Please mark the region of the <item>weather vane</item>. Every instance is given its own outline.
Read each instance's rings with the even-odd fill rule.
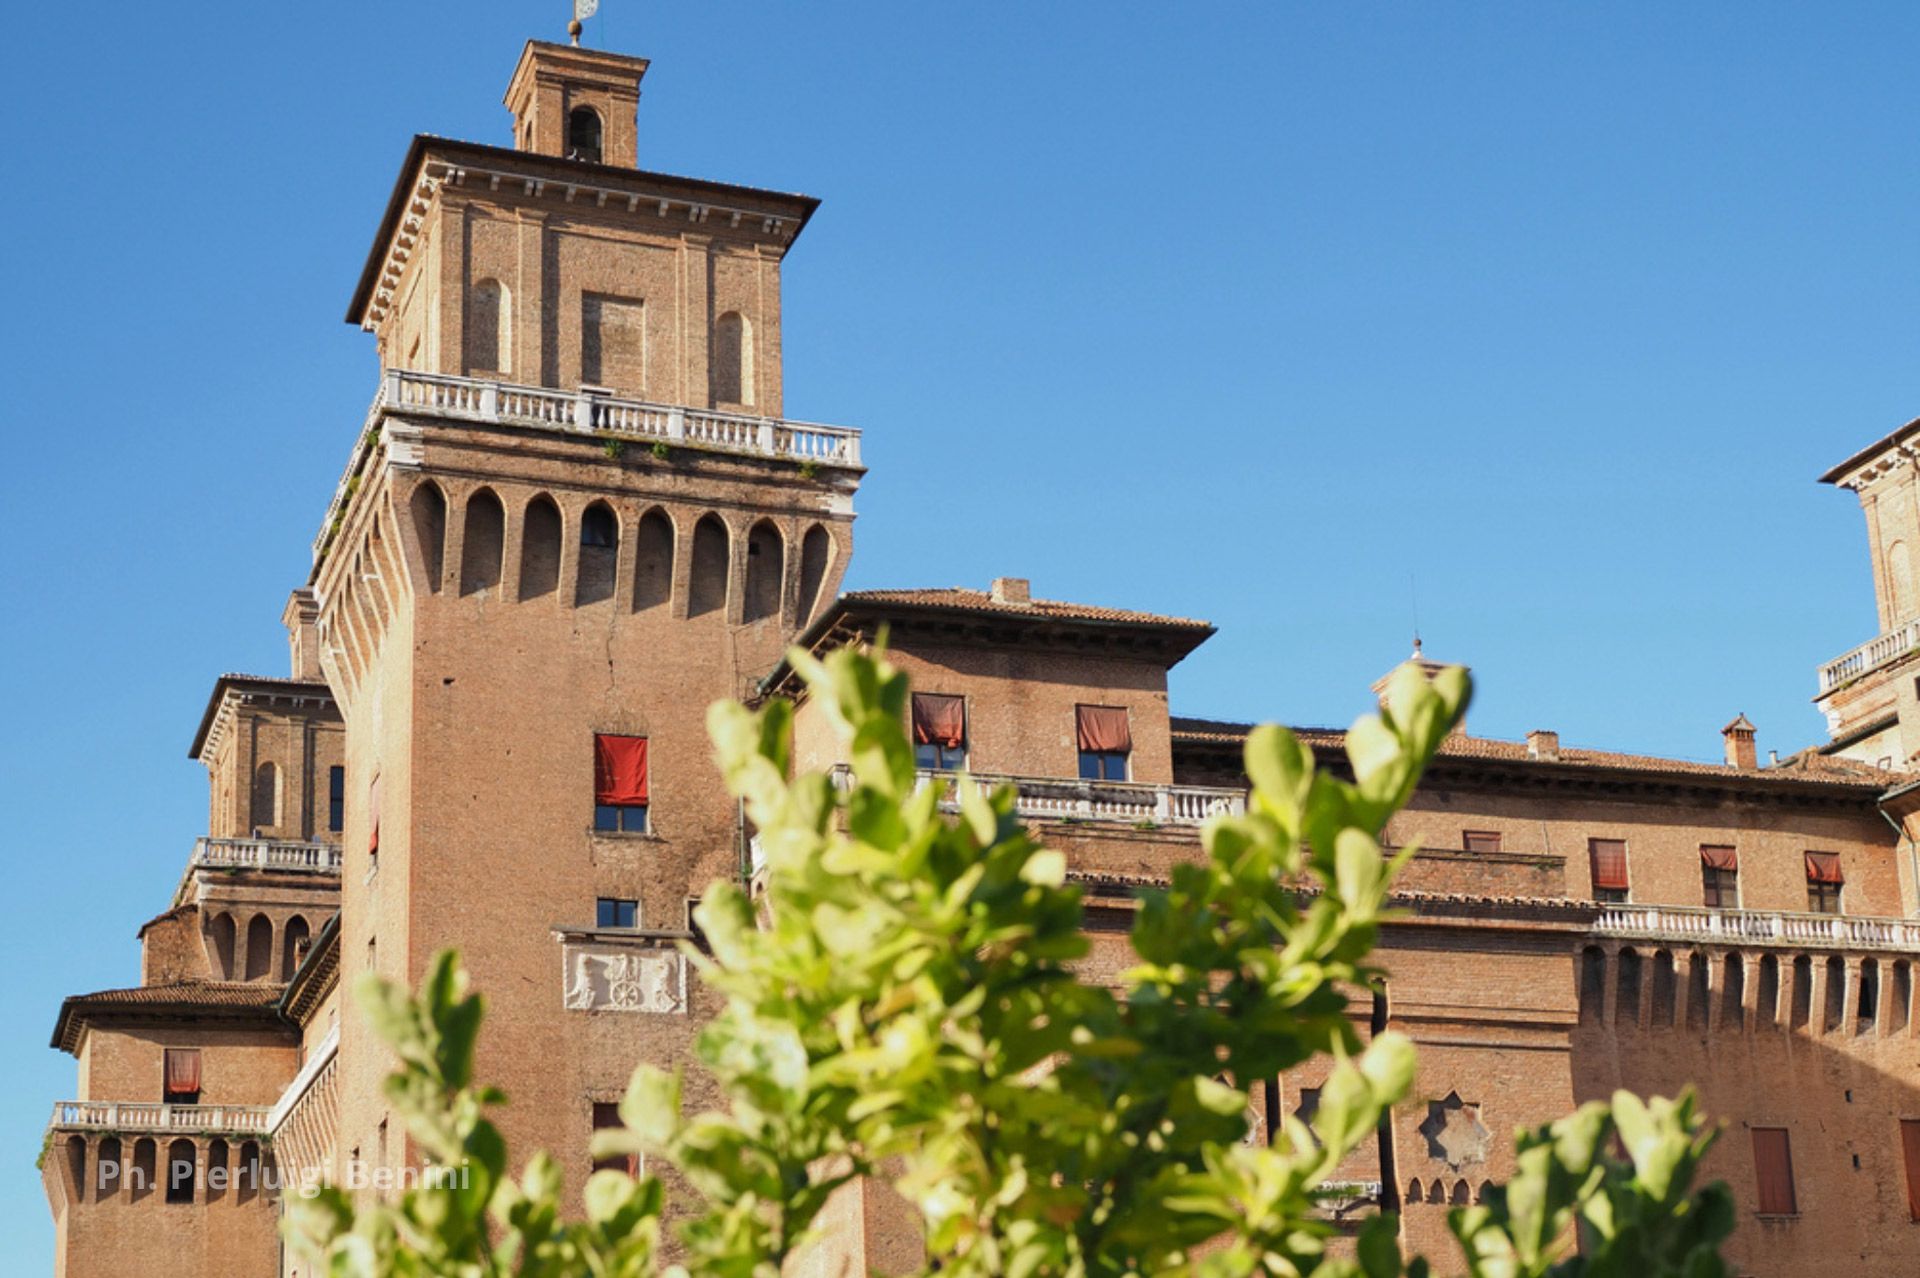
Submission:
[[[583,28],[583,22],[597,12],[599,0],[573,0],[573,17],[568,26],[568,31],[572,45],[578,48]]]

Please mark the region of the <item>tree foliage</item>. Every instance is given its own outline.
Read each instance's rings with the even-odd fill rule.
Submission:
[[[295,1247],[337,1276],[644,1276],[668,1269],[717,1278],[767,1278],[797,1254],[833,1191],[860,1176],[892,1185],[922,1217],[928,1268],[961,1278],[1189,1274],[1395,1278],[1428,1273],[1426,1260],[1402,1261],[1391,1214],[1368,1218],[1348,1247],[1316,1204],[1336,1170],[1408,1091],[1416,1066],[1410,1042],[1393,1031],[1359,1042],[1347,998],[1382,978],[1370,961],[1394,878],[1412,849],[1388,857],[1377,838],[1466,706],[1465,672],[1397,672],[1380,713],[1359,719],[1347,737],[1351,780],[1317,767],[1311,751],[1283,727],[1258,728],[1246,744],[1249,810],[1206,823],[1203,859],[1174,866],[1167,889],[1141,892],[1131,934],[1136,963],[1109,988],[1075,969],[1090,947],[1062,853],[1043,847],[1017,818],[1012,790],[918,784],[906,731],[907,680],[881,657],[850,650],[791,659],[846,740],[850,779],[791,773],[791,705],[716,704],[708,719],[722,772],[758,830],[763,892],[716,883],[695,916],[706,946],[685,951],[725,1007],[697,1036],[696,1061],[729,1099],[725,1112],[683,1113],[680,1075],[641,1065],[619,1109],[624,1126],[595,1134],[596,1157],[636,1153],[675,1169],[694,1199],[664,1241],[662,1184],[603,1169],[586,1182],[584,1220],[563,1220],[563,1175],[540,1153],[516,1177],[487,1109],[504,1099],[470,1078],[483,1006],[450,953],[437,958],[418,998],[375,978],[360,984],[362,1006],[401,1061],[385,1093],[428,1158],[470,1174],[377,1203],[330,1188],[292,1201],[287,1229]],[[1517,1174],[1488,1203],[1454,1210],[1449,1220],[1472,1278],[1719,1278],[1717,1246],[1733,1225],[1725,1187],[1691,1188],[1711,1135],[1688,1099],[1646,1103],[1625,1094],[1519,1137]],[[1265,1145],[1249,1144],[1249,1087],[1322,1056],[1332,1061],[1311,1129],[1289,1115]]]

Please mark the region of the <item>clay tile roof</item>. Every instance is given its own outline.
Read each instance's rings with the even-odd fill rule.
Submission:
[[[872,590],[849,592],[841,596],[846,603],[1004,614],[1073,621],[1100,622],[1213,630],[1208,621],[1145,612],[1050,600],[1034,599],[1020,602],[996,600],[989,592],[963,588]]]
[[[1561,747],[1555,760],[1543,760],[1533,757],[1526,743],[1460,734],[1447,739],[1440,748],[1439,759],[1470,759],[1554,767],[1589,768],[1707,778],[1834,784],[1880,791],[1909,778],[1864,763],[1825,755],[1814,749],[1803,750],[1775,764],[1747,769],[1723,764],[1603,750]],[[1252,725],[1214,720],[1176,717],[1170,722],[1175,743],[1194,745],[1233,745],[1244,740]],[[1297,727],[1292,730],[1308,745],[1335,750],[1344,744],[1345,732],[1335,729]]]
[[[171,1016],[278,1020],[276,1008],[283,987],[277,983],[188,980],[71,995],[63,1001],[50,1046],[71,1052],[77,1051],[80,1030],[87,1021],[112,1018],[156,1019]]]

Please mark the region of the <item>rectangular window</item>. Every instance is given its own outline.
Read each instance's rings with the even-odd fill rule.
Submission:
[[[1501,852],[1501,836],[1498,832],[1480,831],[1465,831],[1462,836],[1464,850],[1470,853],[1495,854]]]
[[[1130,754],[1132,746],[1128,713],[1124,707],[1080,705],[1076,707],[1076,735],[1079,754],[1079,774],[1082,779],[1113,781],[1128,780]]]
[[[163,1103],[198,1105],[202,1086],[201,1054],[199,1049],[185,1049],[169,1048],[164,1051]]]
[[[644,834],[648,830],[649,790],[648,739],[644,737],[604,734],[595,734],[595,831]]]
[[[1825,914],[1838,914],[1842,912],[1842,896],[1844,877],[1839,853],[1808,851],[1805,855],[1805,865],[1808,888],[1808,908],[1813,912]]]
[[[596,927],[604,929],[631,929],[638,926],[638,901],[629,899],[599,898],[597,902]]]
[[[344,828],[345,770],[342,766],[329,767],[328,830],[335,833],[341,832]]]
[[[911,726],[917,767],[938,770],[960,770],[966,767],[966,723],[965,700],[960,696],[926,693],[913,693],[911,703]]]
[[[1625,840],[1605,839],[1589,839],[1589,853],[1593,898],[1601,902],[1620,903],[1627,901],[1629,896],[1627,846]]]
[[[1702,845],[1700,851],[1702,864],[1703,902],[1707,908],[1738,909],[1738,865],[1736,849],[1730,846]]]
[[[1901,1120],[1900,1127],[1910,1219],[1920,1223],[1920,1120]]]
[[[623,1127],[616,1102],[592,1102],[592,1127],[594,1132]],[[594,1171],[607,1170],[622,1171],[631,1176],[639,1175],[638,1155],[627,1154],[594,1160],[592,1165]]]
[[[1758,1195],[1758,1213],[1762,1215],[1789,1216],[1797,1214],[1788,1131],[1783,1128],[1756,1127],[1751,1130]]]

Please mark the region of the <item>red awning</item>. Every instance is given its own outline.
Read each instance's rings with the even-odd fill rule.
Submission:
[[[198,1093],[201,1089],[201,1052],[197,1049],[166,1049],[164,1055],[165,1091],[170,1094],[187,1094]]]
[[[916,745],[935,744],[948,749],[960,749],[965,739],[965,701],[961,696],[915,692],[912,696],[911,712],[913,741]]]
[[[1738,867],[1737,851],[1734,847],[1703,845],[1700,849],[1701,858],[1704,866],[1712,869],[1726,871],[1737,871]]]
[[[1625,890],[1629,888],[1626,844],[1623,840],[1590,840],[1590,858],[1593,888],[1599,890]]]
[[[1076,727],[1079,750],[1097,753],[1130,753],[1132,746],[1128,713],[1123,707],[1081,705],[1076,707]]]
[[[595,800],[597,804],[625,806],[647,805],[648,801],[648,739],[643,737],[608,735],[595,735]]]
[[[1845,882],[1839,853],[1809,851],[1805,853],[1805,861],[1808,883],[1841,885]]]

